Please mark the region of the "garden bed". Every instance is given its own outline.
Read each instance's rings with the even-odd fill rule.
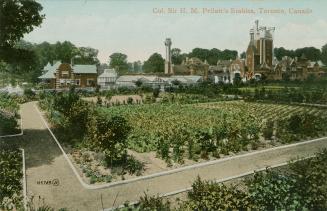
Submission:
[[[0,175],[0,210],[4,209],[5,210],[22,209],[23,205],[22,200],[23,202],[22,183],[23,175],[22,166],[23,168],[22,159],[22,153],[19,149],[10,147],[5,147],[1,145],[0,154],[0,170],[1,168]]]

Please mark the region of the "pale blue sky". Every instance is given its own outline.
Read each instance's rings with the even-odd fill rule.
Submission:
[[[327,42],[327,3],[323,0],[291,0],[287,2],[280,0],[169,0],[38,0],[43,6],[46,17],[41,27],[36,29],[25,37],[26,40],[37,43],[47,41],[51,43],[68,40],[79,46],[89,46],[99,50],[98,58],[105,63],[111,53],[120,52],[127,54],[129,61],[146,60],[152,53],[157,52],[164,56],[165,49],[163,43],[166,37],[170,37],[173,43],[172,47],[178,47],[184,52],[190,52],[194,47],[226,49],[234,49],[240,52],[245,51],[249,40],[248,32],[253,25],[255,19],[259,19],[261,26],[276,26],[274,46],[294,49],[307,46],[313,46],[319,48]],[[192,8],[198,8],[201,12],[203,8],[218,8],[230,11],[230,8],[244,8],[256,10],[257,14],[180,14],[158,14],[153,11],[163,7],[165,11],[169,8],[176,8],[179,12],[181,7],[190,12]],[[284,9],[287,14],[258,14],[258,8],[279,9]],[[296,15],[288,13],[289,8],[304,9],[311,9],[312,13],[304,15]]]

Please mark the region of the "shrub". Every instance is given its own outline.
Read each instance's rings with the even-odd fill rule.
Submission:
[[[203,181],[198,177],[192,185],[192,190],[188,193],[187,197],[187,201],[181,205],[182,210],[242,210],[247,207],[251,208],[250,207],[249,198],[246,193],[242,191],[237,189],[236,186],[227,186],[223,184],[214,183],[206,181]]]
[[[153,210],[160,211],[169,211],[170,209],[170,202],[168,201],[166,201],[162,198],[158,196],[148,196],[145,192],[145,196],[140,197],[140,200],[138,205],[137,206],[140,210],[147,211],[155,211]]]
[[[130,130],[130,126],[128,125],[126,120],[122,117],[118,116],[108,116],[104,114],[100,114],[95,111],[89,119],[87,126],[87,139],[93,148],[103,151],[105,153],[106,159],[107,164],[112,166],[114,164],[119,163],[125,159],[127,155],[127,143],[126,139]]]
[[[17,207],[21,206],[21,192],[22,188],[21,179],[23,175],[22,170],[22,159],[20,150],[16,148],[12,148],[1,146],[0,153],[0,206],[0,210],[7,210],[9,206],[13,206]]]
[[[271,140],[273,135],[274,127],[274,122],[270,120],[268,120],[265,124],[264,128],[263,129],[263,135],[266,140]]]

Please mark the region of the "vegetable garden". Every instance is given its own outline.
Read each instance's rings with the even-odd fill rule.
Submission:
[[[327,127],[326,119],[327,115],[327,109],[291,105],[254,103],[239,101],[225,101],[209,103],[183,104],[168,101],[163,103],[157,103],[138,105],[125,105],[106,107],[83,101],[72,89],[69,93],[51,94],[47,96],[41,96],[40,106],[45,110],[57,137],[71,149],[71,155],[85,176],[89,178],[90,183],[103,182],[110,182],[118,175],[125,179],[125,174],[140,176],[147,168],[144,162],[152,162],[155,158],[158,163],[165,161],[166,165],[161,164],[159,169],[185,165],[203,160],[213,159],[233,153],[267,147],[273,145],[293,142],[321,136],[325,134]],[[148,160],[142,158],[151,156]]]
[[[242,150],[255,149],[259,146],[265,143],[264,139],[271,140],[273,135],[282,143],[288,143],[311,137],[316,137],[325,133],[327,127],[324,120],[327,116],[327,110],[322,109],[299,106],[272,104],[248,103],[241,101],[225,101],[221,102],[197,104],[188,104],[184,105],[172,104],[161,105],[159,104],[150,105],[101,108],[100,111],[105,115],[114,114],[124,116],[132,127],[132,130],[128,137],[129,148],[139,152],[157,151],[157,155],[169,163],[174,162],[183,163],[185,157],[195,160],[202,158],[207,159],[211,156],[218,157],[223,154],[235,153]],[[296,119],[297,125],[293,125]]]

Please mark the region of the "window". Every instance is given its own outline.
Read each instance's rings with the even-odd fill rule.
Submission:
[[[79,86],[80,84],[80,79],[76,79],[75,82],[75,84]]]
[[[87,86],[93,86],[94,84],[94,79],[87,79]]]

